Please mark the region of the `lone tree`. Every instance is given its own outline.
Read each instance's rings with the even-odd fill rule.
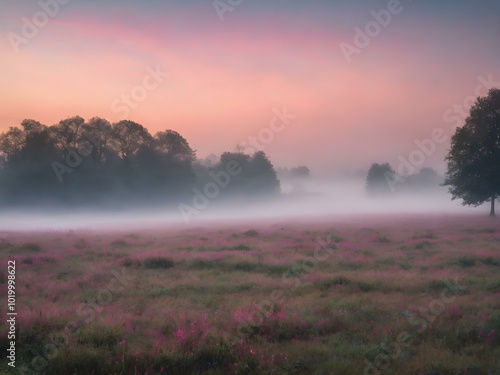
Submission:
[[[377,197],[390,195],[393,191],[390,182],[392,177],[395,176],[395,172],[389,163],[379,164],[374,162],[371,166],[368,172],[366,183],[366,192],[371,196]]]
[[[467,118],[464,126],[456,129],[451,141],[451,147],[446,159],[448,166],[444,186],[450,186],[449,191],[452,195],[452,199],[463,198],[463,205],[470,205],[477,206],[487,201],[491,201],[491,209],[490,216],[495,216],[495,201],[500,195],[500,89],[492,88],[485,97],[478,97]]]

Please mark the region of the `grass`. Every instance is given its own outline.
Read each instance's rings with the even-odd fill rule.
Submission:
[[[409,333],[408,343],[380,374],[464,374],[468,367],[477,366],[482,373],[498,374],[500,318],[499,238],[490,221],[478,219],[476,224],[468,218],[367,221],[354,222],[344,221],[294,224],[231,226],[132,233],[11,233],[0,244],[1,261],[17,260],[17,302],[20,314],[16,356],[17,365],[30,365],[36,353],[43,355],[47,343],[59,343],[58,352],[38,374],[208,374],[364,374],[367,361],[375,362],[383,344],[392,347],[401,332]],[[0,327],[0,350],[8,351],[6,324]],[[0,272],[0,283],[6,291],[7,273],[4,268]],[[321,251],[316,251],[318,237],[324,240]],[[0,358],[1,372],[6,368],[6,358]],[[461,289],[449,289],[453,280]]]
[[[123,240],[116,240],[111,243],[112,248],[113,247],[118,248],[123,248],[128,246],[129,245],[127,241]]]
[[[26,243],[19,245],[14,245],[9,242],[5,242],[7,243],[0,244],[0,251],[5,251],[11,254],[32,253],[37,253],[42,251],[42,247],[37,243]]]
[[[476,264],[476,259],[472,257],[467,256],[463,256],[457,259],[457,264],[464,268],[470,267],[474,267]]]
[[[381,237],[377,237],[377,241],[380,243],[382,243],[386,244],[392,242],[388,238],[384,236],[379,236]]]
[[[166,269],[170,268],[174,266],[174,262],[170,259],[163,257],[152,257],[144,260],[144,267],[147,269]]]

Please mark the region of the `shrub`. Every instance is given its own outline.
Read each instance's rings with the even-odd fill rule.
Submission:
[[[75,248],[80,249],[84,249],[88,247],[87,242],[86,243],[85,239],[80,239],[74,246]]]
[[[164,288],[157,288],[159,289],[154,289],[149,292],[148,295],[155,298],[162,297],[168,295],[169,291],[168,289]]]
[[[383,236],[382,237],[378,237],[377,240],[380,243],[389,243],[391,242],[387,237]]]
[[[457,261],[457,262],[462,268],[471,267],[475,266],[475,262],[476,262],[475,258],[469,257],[467,257],[463,256],[465,257],[460,257]]]
[[[111,243],[111,246],[116,247],[124,247],[128,246],[128,243],[126,241],[122,240],[116,240]]]
[[[259,232],[256,231],[256,230],[250,229],[252,230],[249,230],[243,233],[245,235],[251,237],[255,237],[259,236]]]
[[[352,282],[348,278],[341,276],[337,276],[339,277],[331,278],[333,279],[322,280],[319,284],[320,289],[325,290],[337,285],[346,285]]]
[[[419,234],[418,234],[412,237],[412,239],[435,239],[437,238],[435,234],[432,232],[425,232],[427,233]]]
[[[499,293],[500,291],[500,281],[496,281],[498,282],[495,282],[488,284],[486,288],[489,292],[494,293]]]
[[[336,243],[338,243],[344,241],[344,239],[338,236],[334,235],[330,238]]]
[[[163,257],[150,257],[152,258],[147,258],[144,262],[144,264],[145,268],[150,269],[166,269],[170,268],[174,266],[174,262],[170,259]]]
[[[415,249],[421,250],[432,245],[432,243],[428,241],[422,241],[420,242],[415,245]]]
[[[33,243],[29,243],[22,245],[19,249],[19,250],[30,251],[34,253],[37,253],[43,250],[42,249],[39,244]]]
[[[377,282],[373,282],[357,281],[356,284],[357,288],[362,292],[371,292],[379,289],[381,287],[380,286]]]
[[[237,262],[239,263],[234,263],[232,266],[233,269],[238,271],[249,272],[254,271],[257,267],[257,265],[253,263],[243,262]]]
[[[447,288],[447,286],[443,280],[430,280],[427,285],[427,291],[434,291],[434,292],[443,290],[443,289]]]
[[[8,242],[1,242],[0,245],[0,250],[10,250],[15,247],[14,245]]]
[[[488,258],[482,259],[482,261],[483,263],[490,266],[500,266],[500,259],[495,259],[491,257],[486,257]]]
[[[126,267],[131,267],[133,264],[134,263],[132,259],[131,258],[127,258],[122,261],[122,265]]]
[[[108,347],[114,346],[124,338],[122,327],[106,327],[99,325],[93,325],[85,328],[79,333],[78,338],[78,342],[81,344],[96,348],[109,346]]]
[[[250,250],[252,249],[248,246],[243,244],[239,244],[239,245],[233,247],[234,250]]]

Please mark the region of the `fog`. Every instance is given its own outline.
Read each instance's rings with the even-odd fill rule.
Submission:
[[[331,218],[364,217],[382,215],[415,214],[488,214],[486,205],[475,208],[461,205],[461,200],[452,201],[446,187],[437,187],[433,189],[393,194],[378,198],[368,196],[365,189],[365,181],[361,179],[308,179],[304,181],[281,181],[281,193],[278,197],[248,200],[217,197],[211,199],[204,209],[194,205],[192,200],[182,201],[186,206],[195,209],[188,215],[183,215],[178,205],[165,205],[160,202],[153,208],[149,207],[102,209],[62,206],[33,209],[29,208],[2,210],[0,217],[0,231],[103,230],[137,230],[150,228],[183,227],[213,223],[233,223],[268,220],[274,221]]]

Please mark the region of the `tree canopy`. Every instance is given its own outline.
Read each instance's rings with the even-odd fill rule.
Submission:
[[[366,190],[369,195],[374,196],[382,196],[387,195],[391,193],[391,187],[388,182],[391,176],[395,174],[395,172],[389,163],[380,164],[378,163],[373,163],[368,172],[366,183]]]
[[[451,146],[446,159],[448,168],[444,185],[448,186],[453,199],[461,198],[464,205],[472,205],[477,206],[487,201],[491,202],[490,216],[495,216],[495,201],[500,195],[500,89],[495,88],[490,90],[486,97],[478,97],[471,109],[464,126],[457,128],[451,140]]]
[[[243,194],[247,196],[279,192],[279,185],[274,168],[264,152],[257,152],[252,156],[239,153],[223,153],[218,162],[211,166],[195,166],[196,154],[184,137],[176,131],[167,129],[151,135],[145,126],[126,119],[113,124],[105,119],[94,117],[87,121],[78,115],[62,120],[53,126],[47,126],[35,120],[24,120],[19,127],[12,127],[0,135],[0,206],[36,205],[41,204],[104,205],[117,206],[134,203],[141,204],[163,202],[175,203],[190,196],[194,188],[204,183],[210,172],[224,169],[228,161],[236,161],[242,169],[241,174],[233,178],[225,193]]]

